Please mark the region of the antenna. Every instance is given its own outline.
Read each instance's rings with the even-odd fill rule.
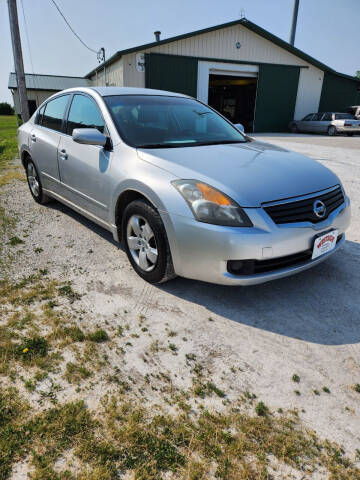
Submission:
[[[245,9],[243,8],[241,8],[240,12],[240,16],[241,20],[243,18],[245,18]]]

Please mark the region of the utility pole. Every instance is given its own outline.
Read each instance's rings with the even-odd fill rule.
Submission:
[[[17,83],[17,87],[19,96],[22,122],[28,121],[30,117],[29,112],[25,79],[20,33],[19,29],[17,7],[16,0],[8,0],[9,18],[12,42],[14,61]]]
[[[297,24],[298,13],[299,5],[299,0],[295,0],[294,5],[293,15],[292,22],[291,32],[290,37],[290,44],[293,45],[294,45],[295,41],[295,37]]]

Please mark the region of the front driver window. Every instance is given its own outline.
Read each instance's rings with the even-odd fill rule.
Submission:
[[[105,126],[104,121],[97,106],[93,100],[86,96],[78,94],[76,94],[73,99],[71,105],[67,122],[67,134],[72,135],[73,129],[78,128],[94,128],[98,129],[102,133],[104,133]]]

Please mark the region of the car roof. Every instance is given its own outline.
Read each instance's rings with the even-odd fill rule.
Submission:
[[[95,86],[91,87],[77,87],[71,88],[57,92],[54,96],[60,94],[76,92],[82,92],[91,94],[91,93],[95,92],[103,97],[107,96],[122,95],[137,95],[160,96],[171,96],[176,97],[193,98],[179,93],[178,93],[161,90],[150,89],[146,88],[124,87],[114,87]]]
[[[158,95],[167,96],[172,96],[185,97],[187,96],[183,94],[160,90],[144,88],[126,87],[95,86],[93,87],[89,87],[89,89],[94,90],[102,96],[121,95],[151,95],[160,96]]]

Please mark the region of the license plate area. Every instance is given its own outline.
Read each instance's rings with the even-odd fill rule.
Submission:
[[[336,230],[332,230],[325,233],[323,233],[315,237],[314,241],[312,257],[313,260],[335,249],[339,232]]]

